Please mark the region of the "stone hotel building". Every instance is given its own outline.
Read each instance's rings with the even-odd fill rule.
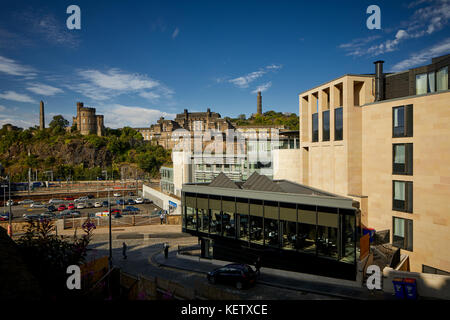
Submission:
[[[450,270],[450,186],[450,95],[448,83],[448,71],[450,63],[450,54],[432,59],[431,64],[395,73],[383,73],[383,61],[375,61],[375,74],[347,74],[299,94],[300,130],[300,183],[359,201],[361,213],[361,223],[366,227],[389,232],[390,243],[402,249],[402,254],[409,254],[411,271],[448,274]]]

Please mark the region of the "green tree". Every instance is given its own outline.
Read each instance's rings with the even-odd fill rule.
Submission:
[[[54,116],[52,121],[50,122],[49,126],[52,131],[54,134],[58,134],[65,133],[65,128],[69,125],[69,121],[65,119],[62,115],[58,115]]]

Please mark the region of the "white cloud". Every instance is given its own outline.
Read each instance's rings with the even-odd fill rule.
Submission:
[[[172,35],[172,39],[174,39],[178,36],[179,32],[179,28],[177,27],[174,31]]]
[[[150,78],[146,75],[135,73],[127,73],[117,68],[113,68],[106,71],[94,70],[95,69],[81,70],[77,72],[80,78],[80,84],[74,85],[68,85],[67,87],[84,95],[85,96],[97,101],[108,100],[116,96],[123,94],[136,94],[152,102],[162,97],[167,99],[171,99],[174,91],[158,81]]]
[[[399,62],[392,67],[392,71],[396,72],[408,69],[415,66],[422,64],[430,60],[434,57],[450,53],[450,38],[448,38],[443,41],[433,46],[419,52],[413,54],[408,58],[404,60]]]
[[[20,94],[13,91],[7,91],[2,94],[0,94],[0,98],[3,99],[15,101],[20,102],[36,103],[35,102],[32,98],[25,94]]]
[[[272,83],[272,82],[268,81],[270,82],[268,82],[259,86],[251,93],[256,94],[258,91],[263,92],[267,90],[271,87]]]
[[[165,112],[155,109],[151,109],[135,106],[126,106],[118,104],[111,105],[97,106],[98,113],[103,113],[105,118],[105,126],[113,128],[120,128],[125,126],[136,127],[148,127],[152,124],[156,122],[160,117],[170,118],[174,119],[175,114]]]
[[[36,74],[32,68],[30,67],[24,66],[19,64],[15,61],[2,56],[0,56],[0,72],[3,72],[7,74],[12,75],[19,76],[34,77]]]
[[[250,83],[263,76],[266,73],[263,71],[256,71],[240,77],[229,80],[229,82],[241,88],[246,88],[248,87]]]
[[[248,88],[251,83],[256,80],[260,78],[269,72],[274,72],[282,68],[282,65],[276,65],[272,64],[263,68],[258,71],[252,72],[246,75],[231,79],[227,81],[235,85],[240,88]],[[221,78],[217,78],[216,81],[218,82],[222,82]]]
[[[339,45],[339,48],[348,51],[347,55],[360,56],[369,55],[374,56],[394,51],[398,49],[399,44],[409,39],[417,39],[434,33],[444,28],[449,23],[450,17],[450,0],[419,0],[410,4],[408,7],[410,9],[414,8],[414,11],[407,20],[401,22],[394,28],[387,28],[384,30],[390,33],[395,31],[395,37],[390,39],[386,39],[376,44],[369,46],[369,43],[380,37],[369,37],[366,39],[356,39],[348,43]]]
[[[55,87],[43,84],[35,83],[31,83],[26,89],[36,94],[41,95],[48,96],[52,96],[58,93],[62,93],[64,91],[60,89]]]

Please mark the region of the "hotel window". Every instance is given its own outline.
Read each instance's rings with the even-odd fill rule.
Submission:
[[[413,175],[413,146],[412,142],[407,144],[393,144],[393,174],[409,175]]]
[[[416,95],[424,94],[434,92],[436,91],[435,72],[431,72],[429,73],[425,73],[417,75],[416,76]]]
[[[335,141],[342,140],[343,140],[343,109],[342,107],[340,108],[336,108],[334,112],[335,112]]]
[[[407,105],[405,106],[393,107],[393,137],[413,137],[413,105]]]
[[[413,220],[405,219],[401,218],[393,217],[393,246],[409,251],[413,251]]]
[[[393,210],[397,211],[401,211],[411,213],[413,212],[413,183],[409,181],[393,181]]]
[[[448,66],[444,67],[437,71],[436,75],[437,89],[438,91],[447,90],[448,90]]]
[[[318,113],[316,113],[312,115],[312,142],[318,142],[318,137],[319,133],[318,128]]]
[[[322,141],[329,141],[330,139],[330,113],[328,109],[327,111],[323,111],[323,134]]]

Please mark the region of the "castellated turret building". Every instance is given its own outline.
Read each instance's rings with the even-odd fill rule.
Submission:
[[[83,102],[77,102],[77,116],[73,118],[73,124],[77,126],[77,130],[83,135],[96,134],[99,136],[103,136],[104,132],[104,115],[96,115],[96,109],[94,108],[84,107]]]

